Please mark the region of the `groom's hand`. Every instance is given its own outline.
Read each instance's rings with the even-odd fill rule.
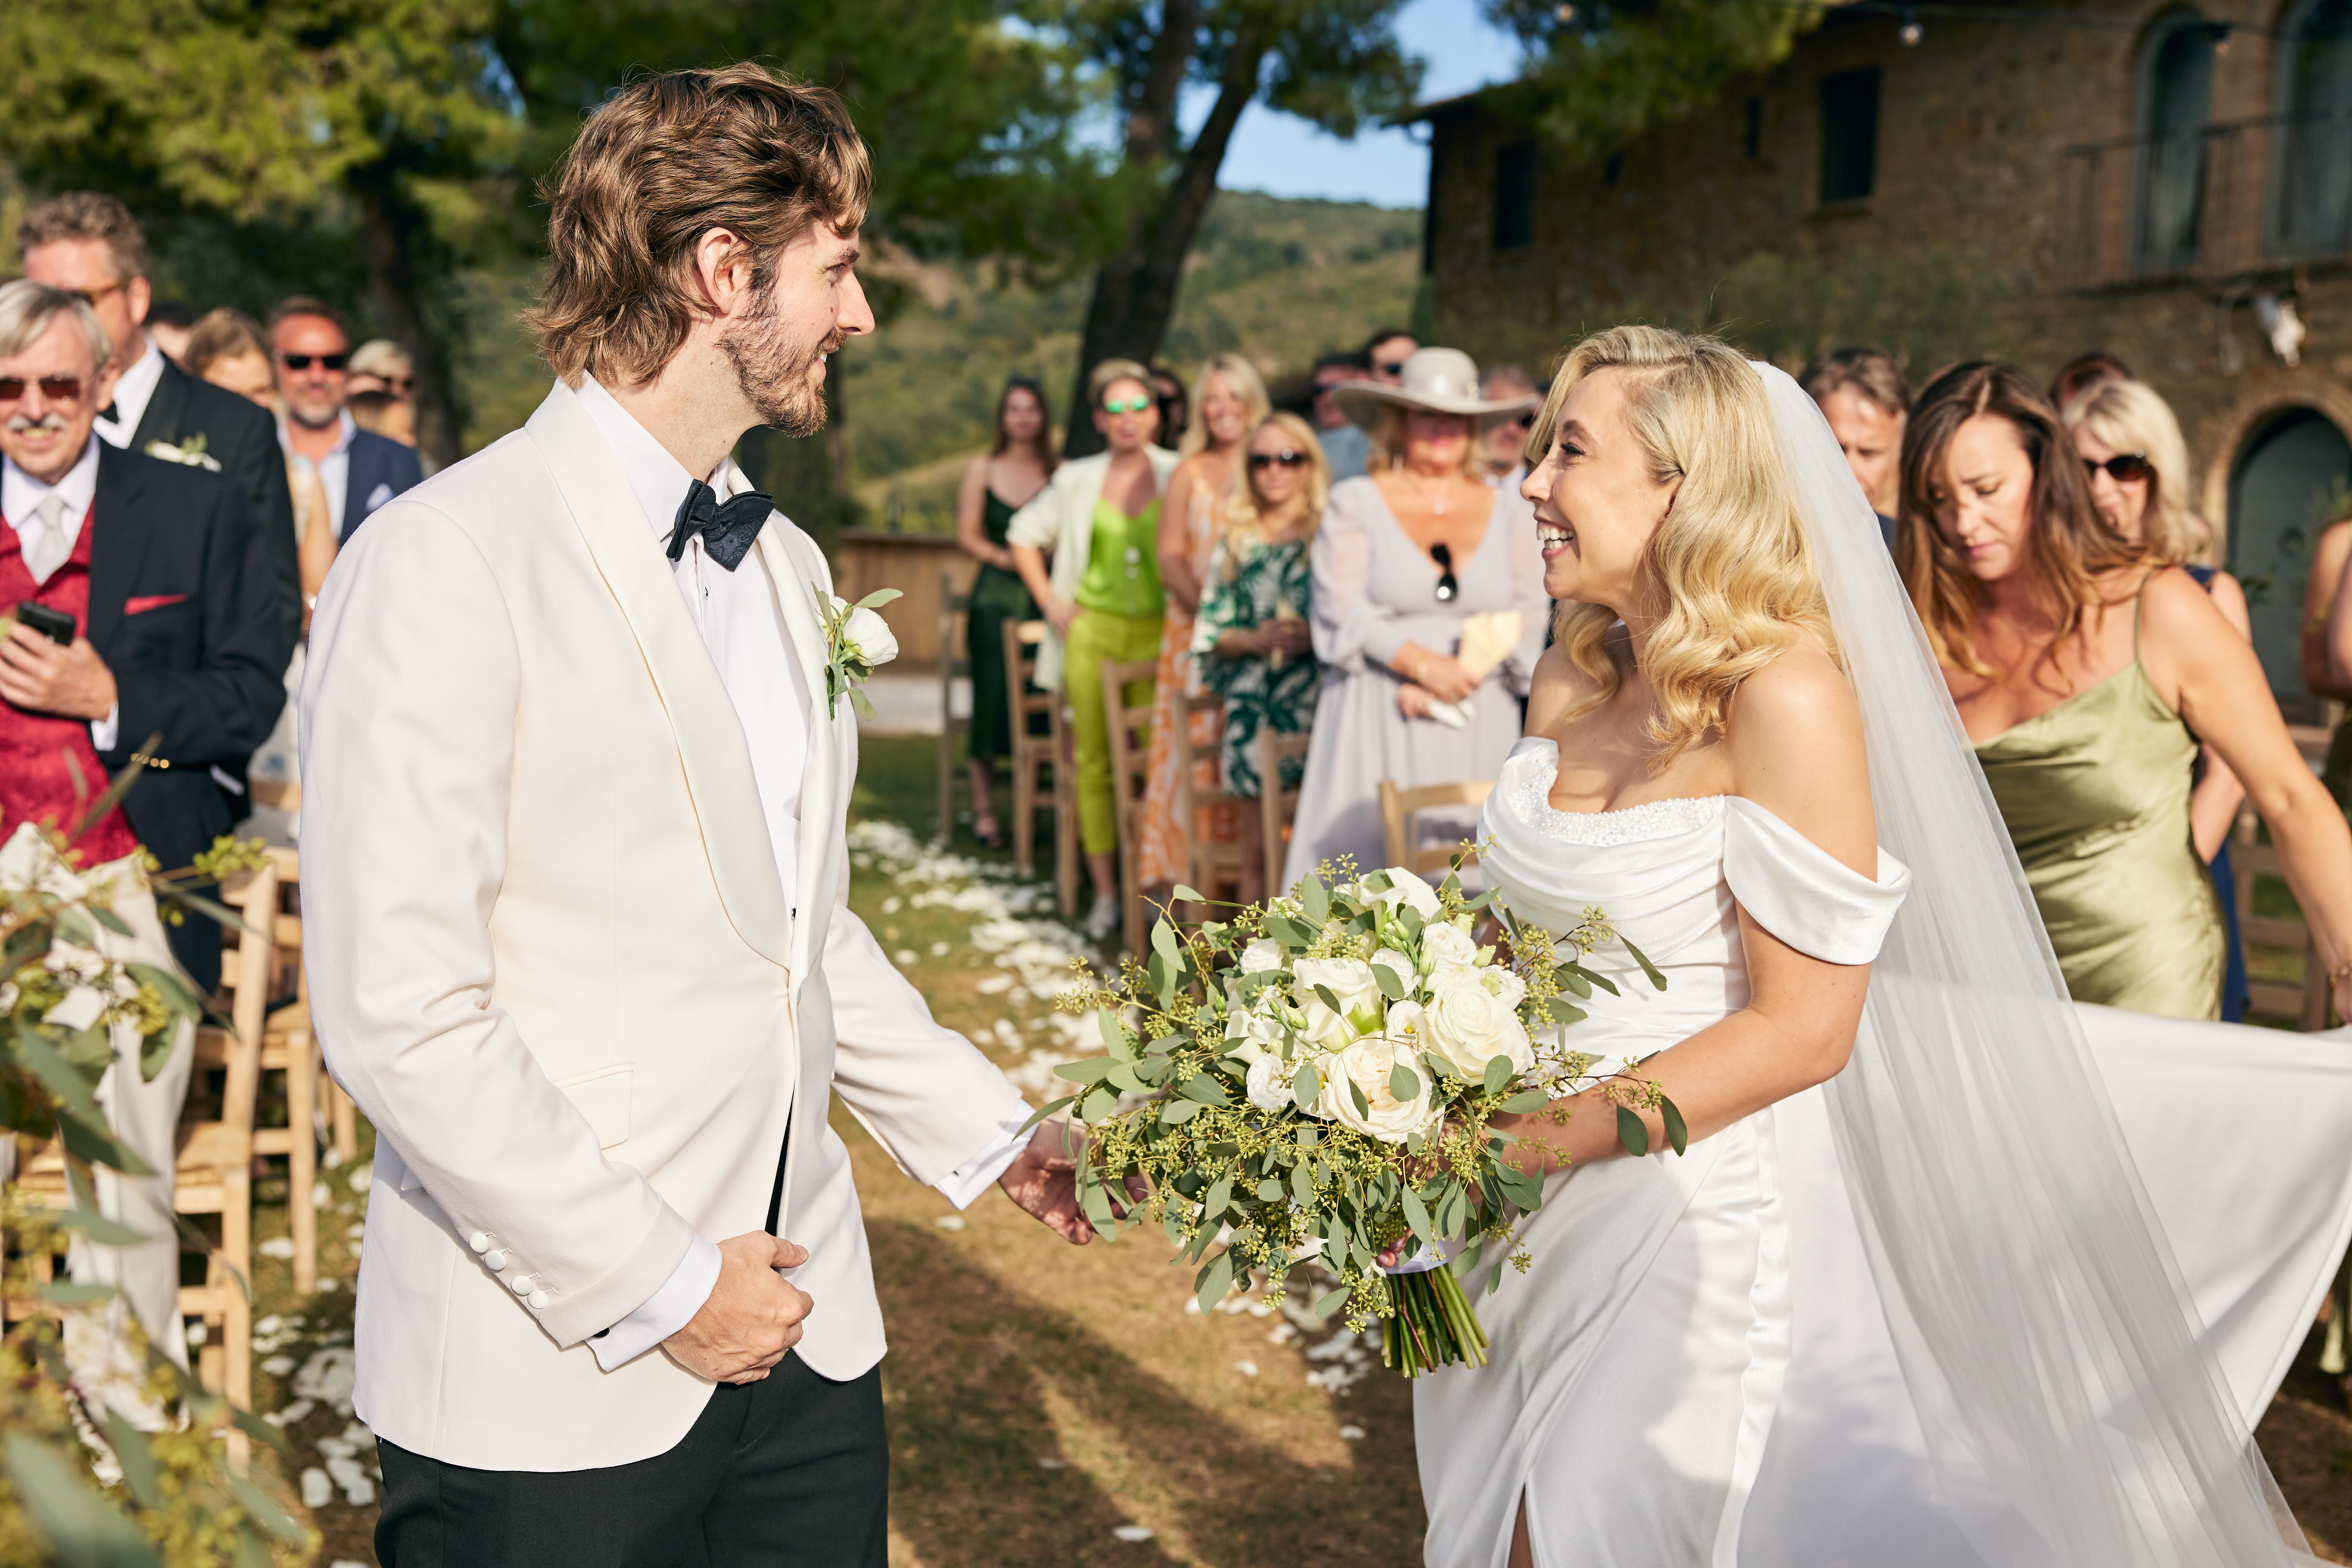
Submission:
[[[751,1233],[719,1243],[722,1270],[709,1298],[688,1324],[663,1342],[670,1355],[691,1372],[715,1382],[746,1384],[762,1380],[801,1338],[812,1300],[775,1272],[807,1261],[806,1248],[764,1233]]]
[[[1084,1245],[1094,1239],[1094,1226],[1078,1207],[1076,1179],[1076,1163],[1085,1154],[1085,1134],[1066,1121],[1051,1121],[1041,1123],[1032,1140],[999,1179],[999,1185],[1013,1202],[1074,1245]]]

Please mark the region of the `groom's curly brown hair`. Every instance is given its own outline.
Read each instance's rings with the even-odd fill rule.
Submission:
[[[572,386],[588,373],[611,384],[641,382],[660,372],[709,307],[696,280],[693,258],[698,240],[713,227],[730,230],[750,247],[754,289],[769,288],[779,254],[816,222],[845,233],[861,224],[873,185],[869,156],[839,97],[825,88],[793,81],[752,62],[719,68],[669,71],[632,81],[591,114],[562,163],[540,192],[550,204],[550,264],[541,302],[524,315],[551,370]]]

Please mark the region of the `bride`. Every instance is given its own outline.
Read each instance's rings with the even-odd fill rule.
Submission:
[[[1566,359],[1528,447],[1549,595],[1567,604],[1482,826],[1486,873],[1521,921],[1564,931],[1594,904],[1664,973],[1657,990],[1628,961],[1571,1039],[1661,1084],[1688,1122],[1688,1154],[1623,1157],[1611,1113],[1522,1118],[1520,1156],[1551,1174],[1524,1232],[1533,1268],[1482,1301],[1494,1362],[1423,1377],[1414,1397],[1432,1566],[1580,1568],[1899,1562],[1944,1568],[2288,1563],[2303,1545],[2214,1363],[2133,1168],[2008,844],[1868,510],[1813,404],[1784,375],[1707,338],[1622,326],[1587,338]]]

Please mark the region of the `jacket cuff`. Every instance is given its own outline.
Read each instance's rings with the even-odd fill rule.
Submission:
[[[675,1273],[698,1237],[682,1215],[665,1205],[656,1224],[627,1257],[599,1279],[578,1290],[516,1289],[519,1299],[537,1315],[543,1329],[567,1350],[623,1320],[655,1295]],[[508,1282],[510,1289],[533,1282],[528,1277]]]

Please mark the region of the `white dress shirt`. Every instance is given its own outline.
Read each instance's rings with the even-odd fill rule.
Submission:
[[[164,356],[151,338],[147,340],[144,353],[118,379],[113,395],[114,418],[99,417],[94,427],[98,435],[118,448],[128,448],[163,374]]]
[[[755,547],[731,573],[709,557],[698,532],[672,568],[681,596],[702,636],[743,729],[781,884],[789,895],[797,885],[798,816],[815,710],[812,689],[788,636],[768,561]],[[579,402],[614,450],[656,542],[665,550],[693,476],[592,376],[582,377]],[[590,1342],[600,1365],[610,1372],[683,1329],[708,1299],[720,1273],[720,1254],[711,1240],[698,1236],[668,1281],[629,1316]],[[999,1177],[1029,1140],[1013,1121],[987,1150],[936,1184],[959,1208],[966,1206]],[[707,480],[722,504],[735,493],[728,463],[722,462]],[[782,591],[810,592],[807,584],[793,583]]]
[[[37,585],[43,584],[69,559],[93,503],[98,480],[99,446],[91,439],[76,463],[53,487],[35,479],[9,459],[0,457],[0,514],[17,535],[23,559]],[[116,746],[119,718],[119,703],[102,719],[89,724],[94,748],[102,753]]]
[[[278,420],[278,434],[283,450],[310,465],[320,479],[329,504],[329,521],[337,541],[342,539],[350,471],[350,454],[358,426],[348,410],[338,413],[338,443],[328,454],[314,459],[295,451],[289,439],[287,420],[282,415]]]

